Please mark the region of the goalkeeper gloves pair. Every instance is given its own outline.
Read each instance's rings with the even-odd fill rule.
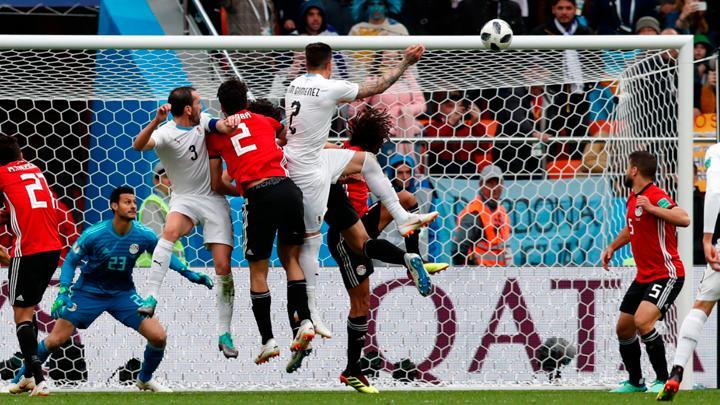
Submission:
[[[66,311],[74,311],[77,305],[71,300],[72,293],[69,286],[61,285],[57,297],[53,303],[51,309],[51,316],[55,319],[60,319],[64,315]]]

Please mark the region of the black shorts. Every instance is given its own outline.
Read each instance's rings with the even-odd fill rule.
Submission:
[[[653,303],[660,311],[663,316],[673,303],[682,289],[684,282],[684,277],[673,279],[669,278],[656,280],[649,283],[640,283],[634,280],[628,289],[624,297],[620,306],[620,312],[632,315],[634,315],[641,302],[646,301]]]
[[[270,258],[276,233],[277,233],[279,243],[289,245],[303,245],[305,233],[303,199],[302,192],[290,178],[274,177],[246,191],[245,195],[247,202],[245,207],[244,230],[244,246],[245,256],[248,261],[258,261]]]
[[[328,232],[327,242],[331,254],[337,263],[340,272],[345,286],[348,290],[358,286],[374,272],[374,268],[372,260],[362,255],[356,254],[342,237],[339,231],[331,228]]]
[[[12,306],[23,307],[33,307],[41,301],[44,293],[48,286],[52,276],[57,268],[60,256],[60,250],[43,252],[25,256],[11,258],[10,262],[8,275],[9,283],[9,300]]]

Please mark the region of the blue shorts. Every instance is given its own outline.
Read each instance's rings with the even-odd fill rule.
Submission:
[[[74,311],[66,310],[62,318],[73,324],[76,328],[85,329],[89,327],[103,312],[107,312],[113,317],[124,325],[137,331],[141,323],[145,318],[138,314],[137,310],[141,305],[142,299],[135,290],[131,290],[108,295],[101,295],[81,291],[73,292],[71,299],[77,305]]]

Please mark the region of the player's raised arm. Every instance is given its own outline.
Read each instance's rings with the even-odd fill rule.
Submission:
[[[403,60],[396,66],[390,69],[377,79],[371,82],[360,85],[356,98],[357,99],[363,99],[367,97],[382,93],[395,83],[404,73],[408,68],[418,62],[425,50],[424,46],[420,44],[416,45],[412,45],[405,49]]]
[[[158,108],[156,115],[150,123],[144,127],[136,137],[133,143],[133,149],[140,151],[145,151],[153,149],[155,146],[155,142],[151,137],[152,133],[156,130],[158,126],[165,122],[171,109],[171,105],[169,103],[163,105]]]
[[[626,226],[611,243],[602,253],[601,257],[602,265],[605,270],[609,270],[609,264],[612,258],[614,252],[630,242],[630,232],[628,227]]]
[[[86,257],[85,248],[86,238],[81,236],[74,244],[66,256],[62,266],[59,281],[59,290],[56,299],[53,303],[51,309],[51,316],[56,319],[60,319],[64,311],[69,308],[72,308],[74,304],[71,298],[71,288],[74,280],[77,267],[81,260]]]
[[[653,204],[648,197],[642,195],[637,197],[636,206],[642,208],[649,213],[673,225],[681,227],[686,227],[690,225],[690,219],[688,213],[683,209],[677,206],[666,208]]]

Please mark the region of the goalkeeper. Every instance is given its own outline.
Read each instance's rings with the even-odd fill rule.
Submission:
[[[133,189],[126,186],[115,188],[110,197],[110,207],[114,213],[114,217],[88,228],[74,244],[61,269],[59,294],[52,306],[51,314],[57,320],[52,331],[38,346],[38,356],[41,362],[46,361],[51,352],[57,349],[71,337],[76,328],[86,329],[103,313],[107,312],[124,325],[137,331],[148,340],[144,354],[144,359],[137,383],[138,389],[164,393],[170,390],[152,379],[153,372],[157,369],[164,356],[166,341],[166,331],[155,317],[145,318],[136,312],[143,301],[136,291],[132,276],[132,271],[139,256],[145,252],[152,252],[159,240],[153,231],[136,221],[137,206]],[[174,254],[171,258],[170,267],[191,282],[213,288],[212,280],[205,274],[189,271]],[[31,379],[24,379],[22,369],[10,389],[11,393],[26,392]],[[72,286],[76,268],[83,261],[78,281]]]

